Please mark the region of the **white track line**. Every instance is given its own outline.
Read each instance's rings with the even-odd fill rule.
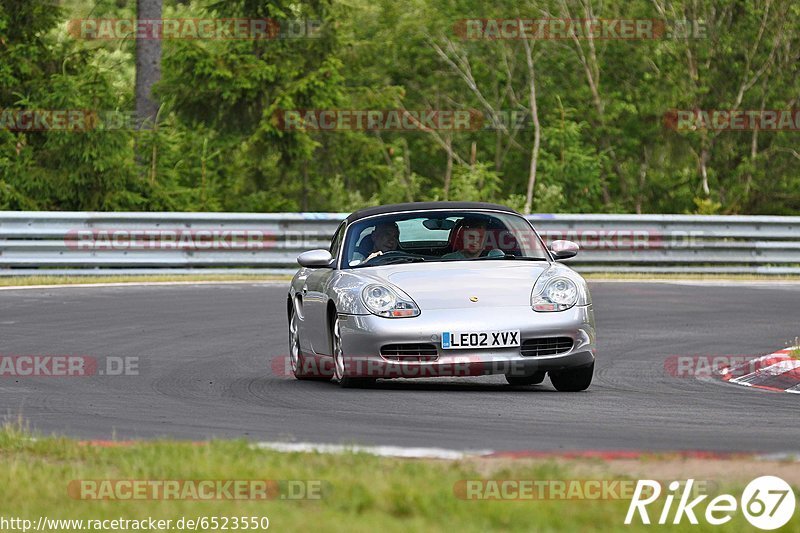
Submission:
[[[383,446],[365,446],[305,443],[269,442],[259,442],[252,445],[258,449],[265,449],[282,452],[295,452],[341,454],[346,453],[362,453],[384,457],[413,458],[423,458],[456,460],[495,453],[491,450],[483,450],[461,451],[438,448],[418,447]]]
[[[375,456],[401,458],[458,460],[490,456],[497,452],[490,450],[453,450],[440,448],[418,447],[383,446],[368,446],[325,444],[280,442],[257,442],[252,445],[253,448],[289,453],[301,452],[306,453],[345,454],[346,453],[363,453]],[[764,454],[753,454],[753,459],[761,461],[800,462],[800,452],[779,452]],[[643,451],[641,455],[658,455],[665,452],[651,451],[653,452]],[[558,457],[558,452],[553,452],[553,458]]]

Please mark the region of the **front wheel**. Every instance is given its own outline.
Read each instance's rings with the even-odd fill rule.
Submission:
[[[376,380],[368,378],[358,378],[347,376],[346,362],[346,358],[343,353],[341,331],[338,318],[337,316],[333,321],[331,331],[332,351],[334,362],[334,378],[342,388],[358,388],[371,385]]]
[[[582,367],[565,370],[550,374],[550,379],[555,389],[561,392],[576,392],[585,390],[590,386],[593,376],[594,362],[590,364]]]

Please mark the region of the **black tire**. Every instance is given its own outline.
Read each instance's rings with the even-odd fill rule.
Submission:
[[[594,363],[582,367],[561,371],[557,373],[550,373],[550,379],[555,389],[561,392],[576,392],[585,390],[590,386],[593,375]]]
[[[543,382],[545,375],[545,371],[540,371],[542,372],[537,372],[529,376],[518,376],[504,375],[509,385],[516,386],[525,386],[541,384]]]

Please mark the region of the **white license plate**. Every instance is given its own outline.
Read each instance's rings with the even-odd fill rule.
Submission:
[[[520,347],[520,330],[507,330],[505,331],[467,332],[443,332],[441,337],[443,349],[464,349],[487,348],[495,348]]]

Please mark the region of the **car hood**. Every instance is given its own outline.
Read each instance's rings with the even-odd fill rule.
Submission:
[[[423,309],[443,309],[460,308],[467,306],[485,307],[530,306],[531,291],[536,280],[550,265],[548,262],[531,262],[496,260],[483,260],[393,265],[369,268],[370,272],[362,272],[377,281],[386,281],[406,292]],[[469,298],[477,298],[477,302],[472,302]]]

